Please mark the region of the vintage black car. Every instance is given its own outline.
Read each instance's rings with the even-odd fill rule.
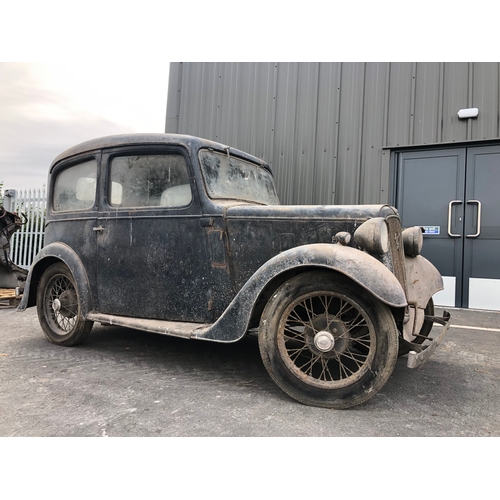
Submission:
[[[136,134],[104,137],[83,143],[60,154],[50,166],[45,246],[32,264],[19,310],[36,305],[40,323],[48,341],[69,347],[84,341],[96,322],[191,339],[230,343],[256,331],[264,365],[275,382],[291,397],[304,404],[340,409],[355,406],[374,396],[389,379],[399,355],[408,354],[408,365],[413,368],[424,362],[441,342],[449,326],[449,314],[435,318],[432,295],[443,287],[440,273],[420,254],[423,240],[421,227],[402,229],[396,208],[386,205],[336,206],[280,206],[270,167],[261,160],[237,149],[196,137],[170,134]]]

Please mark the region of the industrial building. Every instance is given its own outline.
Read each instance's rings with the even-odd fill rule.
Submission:
[[[444,278],[446,289],[435,298],[437,304],[450,306],[500,310],[500,124],[500,62],[410,62],[204,63],[170,63],[166,132],[191,134],[214,140],[249,152],[267,161],[273,169],[281,201],[285,204],[356,204],[389,203],[398,207],[404,226],[418,225],[425,228],[424,255],[437,266]]]

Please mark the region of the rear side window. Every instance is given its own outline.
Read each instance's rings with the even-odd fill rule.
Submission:
[[[66,211],[83,210],[88,209],[94,206],[96,197],[96,183],[97,161],[94,159],[67,168],[58,173],[54,183],[53,200],[53,207],[54,211]]]
[[[191,204],[192,196],[187,166],[184,157],[179,154],[157,154],[153,155],[121,156],[112,158],[110,169],[110,178],[108,198],[111,206],[124,207],[183,207]]]

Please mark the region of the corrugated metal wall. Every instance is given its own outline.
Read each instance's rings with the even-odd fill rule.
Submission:
[[[265,160],[273,167],[281,200],[285,204],[331,204],[384,203],[389,201],[389,155],[383,148],[402,146],[446,143],[499,138],[499,67],[499,63],[438,62],[302,63],[171,63],[167,112],[166,131],[195,135],[219,141],[249,152]],[[476,120],[458,120],[457,110],[477,106],[480,114]]]

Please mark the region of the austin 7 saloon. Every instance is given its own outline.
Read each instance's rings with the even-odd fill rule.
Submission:
[[[397,210],[389,205],[280,206],[271,170],[265,162],[237,149],[196,137],[170,134],[136,134],[104,137],[82,143],[60,154],[50,166],[45,244],[30,268],[19,310],[36,305],[41,327],[49,342],[70,347],[86,339],[95,322],[179,337],[226,343],[236,342],[249,333],[256,334],[263,363],[275,383],[289,396],[304,404],[337,409],[351,408],[372,398],[388,380],[399,356],[407,355],[410,369],[423,364],[442,341],[449,326],[449,313],[435,317],[432,296],[444,286],[436,268],[420,254],[424,238],[420,227],[402,229]]]

